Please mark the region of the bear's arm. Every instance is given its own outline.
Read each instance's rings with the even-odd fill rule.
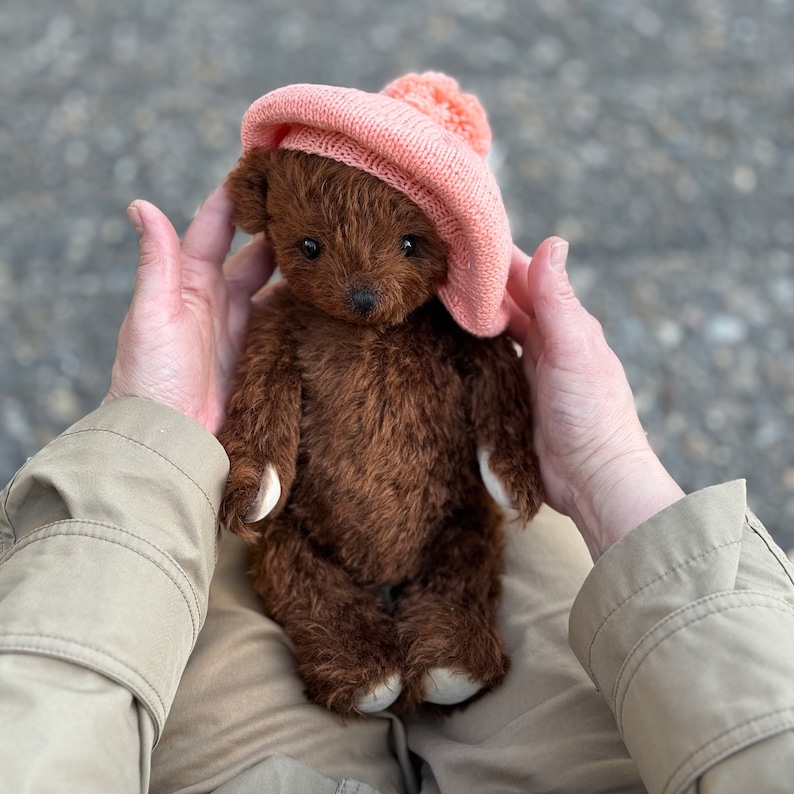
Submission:
[[[494,497],[502,503],[506,502],[517,510],[521,519],[526,522],[537,512],[543,500],[543,490],[538,461],[534,451],[532,413],[529,390],[521,369],[519,360],[510,340],[505,335],[491,339],[477,339],[470,349],[464,377],[470,399],[469,410],[484,479]],[[487,482],[492,476],[497,482]]]
[[[255,538],[255,522],[282,509],[294,479],[299,439],[301,396],[301,385],[290,334],[294,301],[291,290],[286,286],[274,290],[265,307],[255,311],[251,318],[245,350],[241,359],[234,388],[229,401],[227,419],[219,437],[229,457],[230,471],[224,497],[223,514],[227,529],[249,540]]]

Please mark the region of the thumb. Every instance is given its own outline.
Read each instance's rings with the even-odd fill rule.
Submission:
[[[572,366],[576,369],[604,362],[604,357],[609,350],[600,322],[587,311],[576,297],[565,269],[569,244],[559,238],[551,238],[542,243],[532,260],[532,265],[527,272],[527,287],[532,299],[535,323],[540,346],[545,354],[558,366]]]
[[[535,296],[532,289],[531,278],[538,270],[551,268],[559,273],[564,273],[568,250],[568,243],[560,237],[550,237],[543,241],[538,248],[534,256],[530,257],[517,247],[513,246],[508,278],[507,291],[514,304],[526,315],[530,317],[534,315],[534,305]]]
[[[569,245],[566,241],[558,237],[551,237],[541,243],[534,255],[526,274],[527,292],[539,330],[544,337],[562,332],[586,313],[576,297],[567,275],[566,264]]]
[[[149,202],[138,200],[129,205],[127,212],[129,219],[140,239],[139,265],[137,273],[134,300],[142,300],[146,302],[157,301],[160,305],[175,309],[181,304],[181,260],[180,241],[172,224],[160,210]]]

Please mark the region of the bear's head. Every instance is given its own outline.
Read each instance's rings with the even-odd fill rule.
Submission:
[[[240,226],[248,232],[265,232],[275,247],[280,270],[300,297],[336,318],[361,325],[388,325],[402,322],[409,313],[436,295],[460,327],[477,336],[496,336],[505,330],[509,312],[506,288],[512,248],[509,224],[499,188],[484,159],[491,142],[491,131],[484,110],[475,96],[462,92],[454,79],[437,72],[400,76],[376,94],[337,86],[298,84],[275,89],[256,100],[247,110],[241,126],[242,158],[229,180]]]
[[[229,192],[236,208],[235,224],[252,235],[263,231],[273,245],[279,268],[297,296],[337,319],[363,325],[393,325],[401,323],[406,316],[433,297],[446,278],[449,249],[426,214],[408,197],[371,174],[323,156],[285,149],[270,150],[254,149],[246,153],[228,179]]]

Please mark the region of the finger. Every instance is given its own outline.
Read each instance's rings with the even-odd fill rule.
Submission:
[[[508,325],[507,330],[512,339],[523,346],[525,338],[531,323],[531,319],[529,315],[517,305],[512,296],[508,293],[506,300],[508,308]]]
[[[535,252],[534,256],[530,257],[514,244],[508,277],[507,290],[516,305],[530,317],[533,313],[534,296],[532,289],[532,270],[552,268],[557,273],[564,273],[568,249],[568,243],[560,237],[550,237],[543,241]]]
[[[507,301],[509,309],[508,333],[522,348],[524,356],[529,356],[536,364],[542,350],[542,341],[538,334],[534,318],[528,316],[516,306],[510,295],[507,295]]]
[[[527,294],[531,302],[531,315],[535,317],[542,333],[549,323],[553,328],[555,317],[577,306],[582,309],[576,298],[564,268],[569,245],[563,239],[551,237],[541,243],[534,255],[531,267],[527,269],[526,284]]]
[[[223,268],[230,292],[233,296],[240,295],[248,300],[267,283],[275,269],[275,260],[272,247],[262,235],[257,235],[251,242],[241,248],[231,257],[227,260]]]
[[[148,305],[160,304],[170,309],[178,308],[181,302],[181,283],[180,248],[179,239],[173,226],[167,217],[156,207],[148,202],[140,200],[132,203],[128,209],[128,214],[133,225],[140,236],[139,266],[137,271],[134,301],[143,301]]]
[[[533,300],[534,318],[534,331],[540,340],[542,352],[556,362],[564,361],[577,362],[577,367],[587,360],[596,359],[608,348],[600,323],[587,311],[576,297],[565,270],[565,260],[567,253],[567,243],[559,240],[548,245],[544,242],[536,253],[528,273],[528,287]]]
[[[510,295],[507,295],[507,302],[510,310],[509,315],[508,333],[521,347],[522,368],[528,384],[533,406],[537,403],[537,364],[542,351],[542,340],[538,334],[535,322],[516,306]]]
[[[204,203],[189,226],[182,241],[182,251],[188,268],[202,268],[207,265],[217,268],[222,265],[230,248],[234,234],[234,228],[232,224],[233,204],[224,184],[217,188]]]
[[[229,305],[228,326],[230,335],[236,342],[241,343],[247,327],[252,305],[252,297],[264,287],[276,268],[271,246],[259,235],[250,243],[239,250],[229,259],[224,267],[229,293]]]
[[[528,288],[527,281],[528,270],[532,259],[518,247],[514,245],[510,265],[507,287],[508,294],[520,311],[529,316],[532,312],[532,303]]]
[[[542,354],[550,345],[556,348],[561,344],[567,348],[576,344],[571,337],[577,334],[577,319],[569,310],[576,305],[583,314],[585,312],[576,300],[565,271],[568,243],[559,237],[551,237],[542,242],[531,259],[518,248],[514,249],[510,272],[511,278],[508,289],[509,321],[509,332],[521,343],[525,354],[536,364]]]
[[[251,299],[252,304],[259,309],[263,308],[281,292],[285,290],[290,290],[291,288],[288,282],[285,279],[281,278],[276,280],[271,281],[254,294]]]

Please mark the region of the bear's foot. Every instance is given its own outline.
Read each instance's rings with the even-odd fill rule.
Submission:
[[[446,709],[467,704],[481,693],[499,686],[506,676],[510,663],[500,634],[491,622],[488,607],[478,609],[476,604],[457,604],[441,595],[417,589],[399,603],[396,617],[400,638],[405,651],[403,692],[395,707],[405,716],[417,711],[423,702]]]
[[[438,667],[429,671],[425,676],[423,681],[424,701],[438,705],[448,706],[462,703],[472,697],[483,688],[483,684],[478,682],[462,671],[443,667]]]
[[[394,673],[385,681],[377,685],[363,695],[359,695],[355,703],[355,709],[362,714],[372,714],[383,710],[391,706],[400,695],[402,691],[402,681],[399,673]]]

